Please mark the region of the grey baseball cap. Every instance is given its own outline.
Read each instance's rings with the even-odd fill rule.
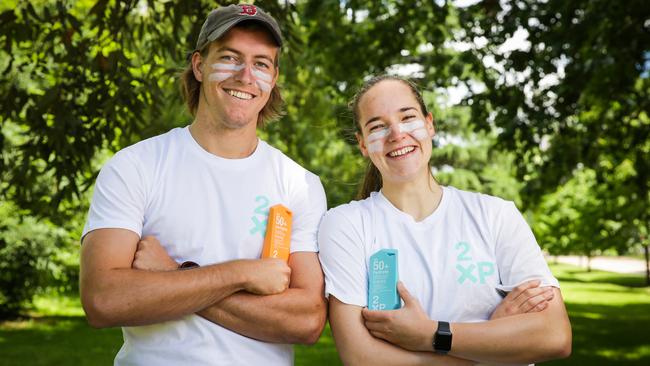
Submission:
[[[279,26],[275,19],[256,6],[247,4],[240,4],[221,7],[211,11],[201,29],[196,46],[197,51],[202,49],[211,42],[215,41],[221,37],[237,24],[244,21],[254,21],[258,22],[267,28],[272,35],[278,46],[282,46],[282,38]]]

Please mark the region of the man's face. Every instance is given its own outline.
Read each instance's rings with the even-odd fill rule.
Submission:
[[[256,127],[258,115],[269,99],[270,93],[276,82],[278,74],[274,62],[278,53],[278,49],[271,36],[265,31],[235,27],[219,40],[211,44],[207,57],[201,58],[199,54],[194,54],[193,61],[195,75],[201,83],[201,94],[198,114],[203,109],[219,126],[231,129],[237,129],[252,125]]]

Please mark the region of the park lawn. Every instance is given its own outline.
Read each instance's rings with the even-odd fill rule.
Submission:
[[[624,275],[595,271],[588,273],[581,269],[567,265],[552,265],[551,268],[560,281],[573,328],[573,354],[569,359],[544,363],[548,365],[650,365],[650,288],[643,287],[643,278],[639,276]],[[37,299],[35,308],[29,319],[0,323],[0,365],[110,365],[122,342],[120,329],[92,329],[87,325],[77,298],[48,296]],[[296,346],[296,365],[335,365],[340,363],[328,326],[316,346]]]
[[[573,331],[573,350],[571,358],[544,363],[552,366],[567,365],[650,365],[650,288],[645,286],[644,277],[636,275],[626,275],[600,271],[587,272],[583,269],[574,266],[557,264],[550,267],[560,282],[562,292],[569,314]]]

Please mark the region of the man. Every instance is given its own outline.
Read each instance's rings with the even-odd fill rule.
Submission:
[[[320,335],[326,318],[322,271],[317,256],[316,231],[326,207],[324,191],[318,178],[257,137],[255,128],[279,114],[281,100],[276,82],[278,77],[278,60],[282,39],[277,22],[258,7],[250,5],[233,5],[212,10],[203,26],[183,80],[186,102],[195,119],[190,125],[141,142],[120,151],[104,166],[98,177],[87,222],[83,232],[81,258],[81,298],[89,323],[96,327],[123,326],[124,344],[114,360],[117,365],[244,364],[290,365],[293,358],[291,343],[315,343]],[[280,203],[294,213],[289,263],[277,259],[260,259],[269,207]]]

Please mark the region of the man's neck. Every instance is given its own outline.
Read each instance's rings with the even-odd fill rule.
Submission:
[[[190,126],[189,129],[191,135],[194,139],[203,149],[212,154],[221,157],[229,159],[240,159],[250,156],[256,149],[258,142],[256,131],[255,124],[237,129],[231,129],[207,122],[207,120],[196,118]]]
[[[442,189],[427,169],[426,173],[416,180],[407,182],[384,182],[382,189],[382,194],[397,208],[413,217],[417,222],[421,221],[433,213],[438,207],[442,197]]]

